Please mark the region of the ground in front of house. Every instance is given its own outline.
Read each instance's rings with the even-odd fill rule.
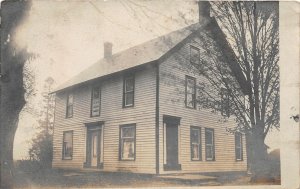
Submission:
[[[188,186],[207,186],[230,185],[251,185],[250,180],[250,176],[245,173],[213,174],[184,174],[162,175],[152,175],[128,173],[113,173],[109,172],[85,171],[79,171],[55,169],[49,169],[47,170],[43,170],[32,173],[25,172],[20,170],[16,170],[14,180],[14,188],[32,188],[30,189],[39,188],[83,188],[106,187],[112,188],[117,187],[155,187]],[[257,183],[258,184],[280,184],[280,180],[267,181],[269,182]]]

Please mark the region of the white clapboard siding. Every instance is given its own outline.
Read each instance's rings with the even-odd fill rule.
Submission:
[[[82,168],[83,164],[86,160],[86,130],[85,123],[100,121],[104,121],[104,141],[103,161],[104,171],[125,171],[145,173],[155,173],[155,121],[156,79],[156,69],[152,67],[147,67],[147,69],[135,72],[135,82],[134,107],[122,108],[123,82],[123,75],[116,75],[103,81],[99,82],[101,89],[101,108],[100,117],[90,117],[91,93],[92,86],[89,84],[82,85],[72,90],[74,97],[73,118],[65,118],[66,112],[66,97],[69,92],[63,92],[56,94],[55,126],[53,143],[54,145],[53,167],[64,168]],[[136,161],[119,161],[119,126],[125,124],[131,124],[136,123]],[[73,160],[62,160],[62,149],[63,131],[73,130]]]
[[[159,150],[159,164],[160,173],[170,173],[170,171],[164,171],[163,168],[164,160],[163,121],[163,115],[168,115],[181,117],[179,129],[180,129],[180,148],[179,157],[182,169],[180,172],[211,172],[234,171],[246,171],[247,167],[247,161],[245,141],[245,137],[243,135],[243,161],[236,161],[235,156],[235,144],[234,135],[228,133],[225,129],[226,127],[233,127],[236,123],[231,119],[225,123],[219,122],[220,116],[219,114],[213,114],[208,110],[190,109],[185,107],[185,76],[188,75],[196,78],[196,84],[200,81],[205,81],[203,77],[189,71],[181,65],[188,61],[189,61],[190,45],[198,47],[201,54],[201,47],[197,42],[198,38],[194,37],[188,41],[183,46],[163,62],[160,65],[159,69],[160,73],[159,100],[160,109]],[[201,127],[202,151],[202,161],[191,161],[190,132],[190,126],[197,126]],[[215,150],[215,161],[205,161],[205,128],[214,128]]]

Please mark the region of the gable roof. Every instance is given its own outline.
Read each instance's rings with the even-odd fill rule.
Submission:
[[[104,58],[98,61],[68,81],[61,85],[56,88],[52,93],[62,90],[69,87],[101,77],[122,71],[128,69],[136,67],[150,62],[156,61],[195,31],[201,27],[201,24],[196,23],[181,29],[151,40],[141,44],[120,52],[114,54],[109,58]]]

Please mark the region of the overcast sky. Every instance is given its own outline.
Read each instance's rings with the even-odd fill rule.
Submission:
[[[33,1],[29,16],[20,27],[18,31],[18,41],[20,46],[27,46],[29,51],[39,54],[39,56],[29,64],[35,74],[37,95],[32,99],[31,103],[37,105],[41,99],[39,94],[43,91],[43,83],[46,78],[50,76],[54,78],[56,86],[64,82],[94,63],[99,59],[103,57],[103,43],[108,41],[113,43],[113,52],[117,52],[170,32],[181,28],[198,21],[198,8],[196,2],[192,0],[187,1],[171,0],[137,1],[138,0],[98,0],[70,2],[64,1]],[[15,137],[14,152],[14,159],[20,159],[28,157],[29,142],[36,131],[37,122],[36,124],[37,117],[28,113],[23,111],[21,115],[19,126]],[[279,147],[278,134],[271,133],[270,137],[267,138],[267,144],[273,149]]]

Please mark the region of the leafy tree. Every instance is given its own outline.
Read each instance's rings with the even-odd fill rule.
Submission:
[[[264,174],[263,163],[266,159],[267,152],[264,141],[269,131],[275,128],[279,129],[279,71],[278,62],[279,58],[278,15],[278,2],[254,2],[235,1],[231,2],[211,2],[212,8],[212,13],[215,18],[211,18],[210,23],[205,27],[212,32],[208,33],[199,36],[203,49],[201,53],[200,61],[191,64],[198,74],[202,75],[206,82],[199,82],[200,88],[197,99],[201,108],[210,109],[215,112],[221,112],[225,119],[234,118],[238,124],[235,128],[227,128],[231,132],[242,132],[246,134],[248,163],[250,171],[254,174],[253,178],[260,177]]]
[[[38,128],[40,130],[37,135],[31,140],[32,146],[29,150],[29,155],[31,160],[35,160],[38,161],[43,168],[47,168],[51,167],[53,152],[52,146],[53,136],[54,111],[55,100],[54,99],[54,95],[48,93],[50,93],[51,92],[54,82],[53,78],[49,77],[45,80],[44,90],[45,92],[42,93],[43,99],[42,105],[42,109],[40,114],[40,118],[38,122],[39,125]]]
[[[26,102],[24,96],[32,91],[30,88],[33,81],[29,81],[32,77],[30,78],[31,72],[24,67],[25,63],[31,59],[34,56],[25,49],[27,48],[21,48],[17,46],[16,35],[18,28],[26,16],[30,7],[30,1],[14,1],[3,1],[1,4],[1,55],[0,100],[0,157],[1,175],[0,173],[1,188],[12,188],[13,148],[13,142],[19,119],[19,114]]]

